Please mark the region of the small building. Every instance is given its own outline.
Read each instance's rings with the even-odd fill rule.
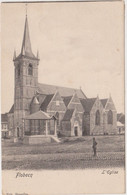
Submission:
[[[121,122],[117,121],[117,130],[118,134],[125,134],[125,127]]]
[[[117,130],[118,134],[125,134],[125,115],[122,113],[118,113],[117,116]]]
[[[10,135],[10,131],[8,129],[8,117],[6,112],[5,114],[1,114],[1,137],[4,138],[8,138]]]

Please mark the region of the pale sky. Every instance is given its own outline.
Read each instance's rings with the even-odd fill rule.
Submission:
[[[53,84],[68,87],[80,88],[80,86],[88,98],[99,96],[99,98],[107,98],[111,94],[117,110],[119,112],[124,112],[124,6],[122,2],[117,1],[115,2],[91,2],[47,3],[28,3],[28,20],[32,50],[35,55],[39,51],[40,58],[39,71],[39,83]],[[14,49],[16,49],[17,56],[20,52],[22,43],[25,19],[25,3],[4,3],[2,6],[2,59],[1,73],[2,85],[2,104],[1,109],[2,113],[9,111],[14,101],[14,70],[13,59]]]

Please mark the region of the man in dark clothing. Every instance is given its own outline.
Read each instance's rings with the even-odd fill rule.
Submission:
[[[94,137],[93,140],[93,147],[92,145],[93,149],[94,155],[95,157],[96,155],[97,143]]]

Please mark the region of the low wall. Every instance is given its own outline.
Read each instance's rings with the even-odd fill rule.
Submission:
[[[33,144],[37,145],[47,143],[51,143],[51,137],[38,135],[36,136],[25,136],[23,140],[23,144],[32,144],[35,145]]]

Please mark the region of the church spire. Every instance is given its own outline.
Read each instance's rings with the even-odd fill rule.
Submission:
[[[28,57],[33,57],[31,58],[35,57],[32,52],[30,38],[29,33],[29,29],[28,24],[27,13],[26,15],[25,26],[24,31],[23,42],[22,43],[21,54]]]
[[[16,50],[14,50],[14,53],[13,60],[17,59],[16,58]]]
[[[19,55],[14,59],[13,60],[15,61],[19,59],[23,56],[27,58],[30,58],[34,60],[38,60],[38,61],[40,60],[36,57],[35,56],[32,51],[30,38],[29,31],[28,19],[27,14],[27,3],[26,5],[26,14],[25,23],[24,32],[22,44],[21,51]]]

